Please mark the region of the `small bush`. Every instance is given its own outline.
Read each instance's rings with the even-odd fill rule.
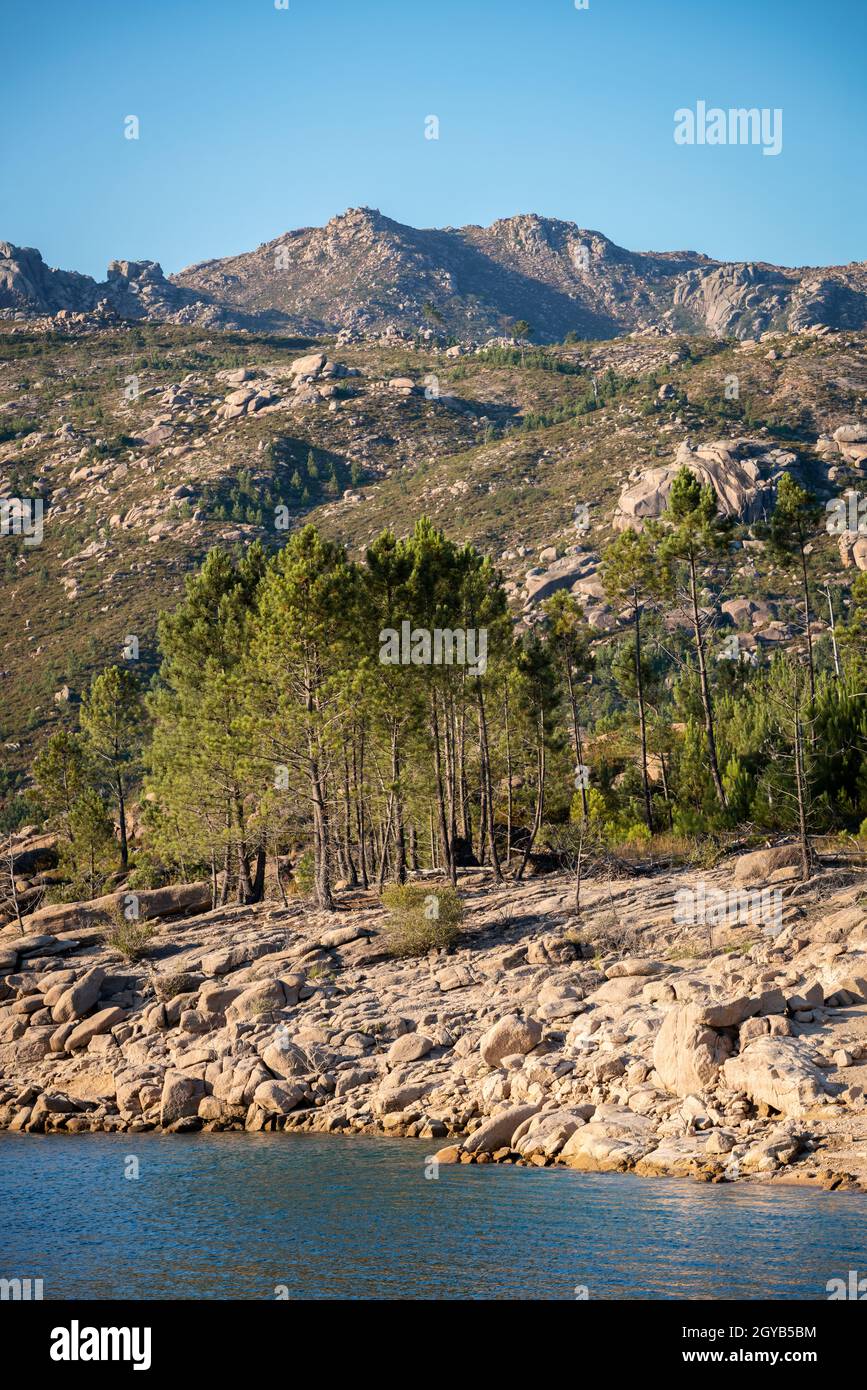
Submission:
[[[615,913],[611,912],[601,919],[593,921],[569,933],[566,939],[579,948],[584,959],[594,959],[609,955],[628,956],[640,948],[641,934],[638,928],[622,923]]]
[[[383,890],[382,900],[389,913],[386,931],[387,946],[390,954],[397,958],[420,958],[433,950],[453,950],[460,937],[460,928],[463,918],[463,903],[453,887],[414,883],[389,886]]]
[[[127,960],[131,962],[139,961],[147,955],[149,944],[154,935],[154,928],[143,921],[136,919],[130,920],[125,917],[121,908],[117,906],[107,918],[107,927],[103,934],[104,944],[117,952]]]
[[[182,972],[178,972],[170,975],[161,976],[154,980],[154,987],[160,1002],[168,1002],[179,995],[194,992],[198,987],[202,978]]]
[[[305,851],[299,858],[294,869],[291,882],[291,888],[294,894],[306,897],[312,894],[315,884],[315,872],[314,857],[310,851]]]

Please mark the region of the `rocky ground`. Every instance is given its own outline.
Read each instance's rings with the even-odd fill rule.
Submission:
[[[465,931],[456,952],[413,960],[391,959],[384,911],[373,894],[345,894],[337,912],[322,913],[301,902],[197,911],[202,892],[171,890],[144,902],[143,911],[195,914],[155,917],[146,959],[131,964],[105,943],[97,909],[84,905],[42,908],[0,932],[0,1126],[29,1133],[223,1130],[373,1132],[426,1138],[442,1162],[506,1162],[718,1180],[782,1180],[867,1189],[867,872],[851,865],[824,865],[806,885],[797,881],[791,846],[730,860],[710,872],[687,868],[588,881],[577,918],[571,879],[558,874],[497,887],[482,872],[464,875]],[[683,894],[778,890],[782,909],[775,922],[684,923]]]

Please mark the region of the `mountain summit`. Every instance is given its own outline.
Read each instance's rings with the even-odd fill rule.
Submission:
[[[539,340],[558,340],[571,332],[583,338],[607,338],[633,331],[679,331],[746,338],[771,329],[797,331],[810,327],[867,328],[867,262],[840,267],[791,269],[757,262],[722,263],[696,252],[632,252],[574,223],[527,213],[501,219],[487,226],[419,230],[364,207],[348,209],[323,226],[291,230],[247,253],[198,263],[166,278],[157,262],[112,261],[105,281],[47,267],[38,251],[0,242],[0,312],[29,316],[102,309],[127,318],[319,334],[343,331],[364,335],[429,333],[476,341],[509,331],[517,320],[527,320]]]

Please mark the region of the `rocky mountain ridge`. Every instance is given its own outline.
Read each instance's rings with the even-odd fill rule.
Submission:
[[[773,329],[798,332],[819,327],[850,330],[867,329],[867,262],[827,268],[786,268],[758,262],[724,263],[696,252],[630,252],[599,233],[566,221],[527,213],[498,220],[487,227],[416,229],[368,208],[353,208],[331,219],[324,227],[296,228],[244,254],[200,262],[168,277],[156,261],[113,260],[105,281],[48,267],[37,250],[0,242],[0,316],[28,318],[79,313],[180,324],[351,337],[418,336],[476,342],[512,330],[516,320],[527,320],[537,341],[557,341],[571,333],[581,338],[609,338],[632,332],[690,332],[747,339]]]

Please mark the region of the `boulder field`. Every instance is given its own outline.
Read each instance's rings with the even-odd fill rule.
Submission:
[[[867,872],[854,866],[821,869],[802,885],[790,849],[757,853],[709,872],[686,869],[584,883],[580,916],[566,874],[497,886],[482,872],[461,877],[466,919],[456,951],[400,961],[389,956],[385,914],[374,894],[347,893],[336,912],[322,913],[302,901],[196,912],[194,893],[183,904],[190,915],[155,921],[146,959],[130,963],[105,944],[92,903],[43,912],[0,931],[0,1127],[22,1133],[226,1130],[379,1133],[423,1138],[440,1163],[502,1162],[719,1180],[788,1180],[867,1189]],[[731,883],[773,884],[783,903],[772,928],[745,920],[685,923],[675,908],[700,880],[705,899],[715,902]]]

